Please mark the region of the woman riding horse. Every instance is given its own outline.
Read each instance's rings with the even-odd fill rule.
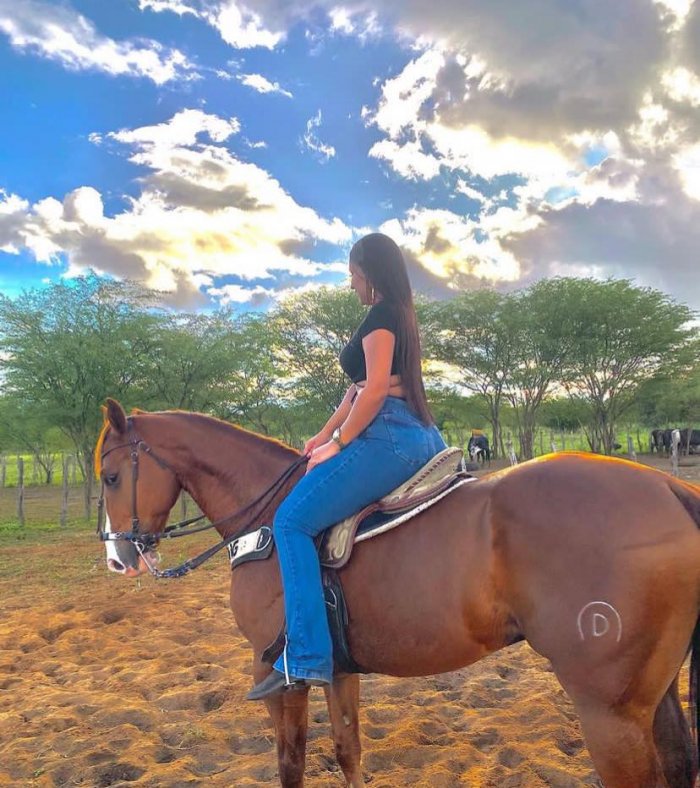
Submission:
[[[401,526],[355,546],[350,561],[338,573],[348,607],[347,640],[352,658],[367,671],[396,676],[419,676],[452,671],[523,639],[548,660],[575,707],[594,765],[607,788],[693,788],[698,770],[697,749],[685,719],[678,692],[678,673],[691,649],[690,685],[696,691],[700,678],[700,494],[697,487],[635,463],[573,452],[539,458],[460,487]],[[127,415],[119,403],[109,399],[97,452],[107,514],[105,529],[110,569],[130,577],[155,569],[155,549],[182,488],[190,494],[224,540],[208,553],[274,519],[281,551],[292,543],[288,566],[318,572],[316,554],[309,558],[310,532],[332,522],[406,477],[443,444],[424,411],[417,356],[410,363],[412,312],[406,305],[390,310],[392,286],[371,267],[363,242],[350,259],[354,287],[378,322],[384,312],[399,315],[356,338],[363,351],[346,351],[358,366],[347,366],[353,379],[365,383],[353,404],[351,391],[324,430],[310,442],[311,472],[300,477],[301,454],[279,442],[204,415],[178,411]],[[262,684],[271,671],[265,657],[286,616],[290,634],[286,657],[291,680],[330,679],[324,614],[312,620],[314,642],[298,640],[319,587],[296,575],[283,591],[277,559],[241,563],[231,573],[230,605],[239,628],[253,647],[253,678]],[[276,677],[265,701],[274,724],[281,784],[286,788],[301,788],[304,778],[308,685],[298,682],[287,692],[287,677]],[[335,673],[325,689],[337,760],[349,786],[365,785],[360,758],[359,675]],[[361,486],[348,469],[345,485],[335,485],[331,470],[347,462],[363,482]],[[691,715],[698,723],[697,692],[691,690]],[[337,446],[329,444],[327,430],[336,428]],[[386,241],[375,238],[370,247],[390,248]],[[396,344],[406,356],[398,359],[392,375]]]
[[[351,287],[364,305],[371,306],[365,318],[340,355],[341,366],[352,382],[342,402],[321,430],[305,444],[304,451],[309,457],[307,472],[277,509],[273,529],[283,583],[287,632],[284,649],[270,674],[247,695],[248,700],[257,700],[291,689],[301,689],[308,684],[330,684],[333,672],[332,644],[327,621],[318,556],[313,537],[398,487],[445,446],[428,409],[421,373],[420,347],[415,311],[406,267],[399,247],[387,236],[376,232],[359,240],[352,248],[349,259]]]

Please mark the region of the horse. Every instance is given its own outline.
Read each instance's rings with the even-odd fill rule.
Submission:
[[[630,461],[571,452],[545,456],[464,484],[401,526],[355,545],[350,561],[339,573],[349,610],[348,639],[353,658],[368,671],[400,677],[420,676],[452,671],[524,639],[549,662],[576,709],[595,768],[607,788],[649,787],[692,788],[698,771],[698,748],[681,708],[677,675],[690,651],[691,720],[697,726],[700,637],[700,488]],[[154,568],[153,551],[181,489],[187,490],[223,538],[271,520],[276,506],[304,471],[299,452],[277,441],[205,415],[176,411],[126,413],[119,403],[108,399],[104,426],[96,450],[110,535],[137,533],[137,539],[110,542],[109,567],[131,578]],[[283,627],[283,589],[274,557],[242,564],[231,571],[230,605],[238,627],[253,647],[253,681],[261,681],[272,668],[261,657]],[[284,692],[265,701],[275,729],[280,784],[285,788],[303,787],[309,689]],[[340,672],[325,689],[337,761],[349,787],[363,787],[359,731],[359,676]],[[252,523],[241,524],[242,513],[271,490],[272,497]]]

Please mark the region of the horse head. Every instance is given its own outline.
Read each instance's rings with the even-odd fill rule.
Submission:
[[[104,410],[105,421],[96,449],[97,467],[102,484],[105,518],[104,534],[109,570],[131,577],[139,576],[157,563],[156,547],[181,488],[177,472],[162,454],[162,448],[155,449],[149,442],[155,433],[148,423],[149,415],[135,413],[128,417],[121,404],[110,398]]]

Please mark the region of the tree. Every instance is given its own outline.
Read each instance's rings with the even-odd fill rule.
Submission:
[[[320,418],[327,418],[340,402],[349,384],[338,362],[339,354],[363,319],[365,311],[353,291],[337,288],[322,288],[302,293],[284,300],[271,317],[271,324],[274,334],[278,368],[286,371],[287,387],[287,397],[293,401],[315,402]]]
[[[450,301],[438,302],[426,306],[423,311],[424,336],[423,343],[427,357],[446,366],[445,379],[481,397],[486,404],[488,420],[492,429],[492,444],[494,451],[504,453],[501,431],[501,412],[504,396],[504,388],[514,364],[515,326],[508,296],[489,290],[463,292]]]
[[[31,407],[22,399],[16,396],[2,396],[0,400],[0,437],[3,447],[31,454],[36,464],[42,469],[45,484],[51,484],[54,471],[57,445],[52,425],[46,420],[46,414]]]
[[[664,372],[642,382],[639,387],[635,400],[635,406],[638,420],[652,428],[679,426],[691,426],[700,422],[700,337],[696,328],[695,338],[682,353],[678,354],[674,364]]]
[[[514,294],[509,298],[508,317],[511,327],[511,367],[506,376],[503,389],[505,396],[512,406],[518,433],[521,459],[531,459],[534,455],[534,436],[538,412],[553,384],[559,380],[578,338],[569,317],[571,310],[571,302],[577,298],[579,289],[574,279],[555,278],[538,282],[526,290]]]
[[[676,302],[669,296],[653,289],[637,287],[627,280],[610,280],[603,282],[587,279],[570,280],[572,298],[568,300],[571,329],[577,338],[564,375],[565,385],[571,397],[586,402],[591,408],[590,440],[593,448],[611,455],[615,441],[615,428],[623,414],[631,408],[641,384],[674,365],[676,359],[690,348],[693,332],[686,327],[693,315],[689,308]]]
[[[126,400],[148,380],[149,364],[155,350],[154,338],[158,322],[158,315],[152,309],[156,295],[128,283],[104,281],[93,275],[53,285],[45,289],[25,292],[15,300],[0,296],[0,345],[4,392],[20,399],[33,411],[58,427],[72,442],[85,479],[86,516],[90,516],[93,475],[93,452],[101,425],[100,406],[108,395]]]

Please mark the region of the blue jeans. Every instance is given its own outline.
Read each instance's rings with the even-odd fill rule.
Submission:
[[[333,670],[332,646],[325,609],[319,561],[314,539],[319,533],[387,494],[412,476],[431,458],[447,446],[435,426],[425,426],[413,413],[405,401],[395,397],[387,397],[379,413],[366,429],[335,456],[315,467],[298,482],[279,507],[274,518],[273,529],[283,583],[287,634],[286,647],[273,667],[293,678],[331,681]]]

